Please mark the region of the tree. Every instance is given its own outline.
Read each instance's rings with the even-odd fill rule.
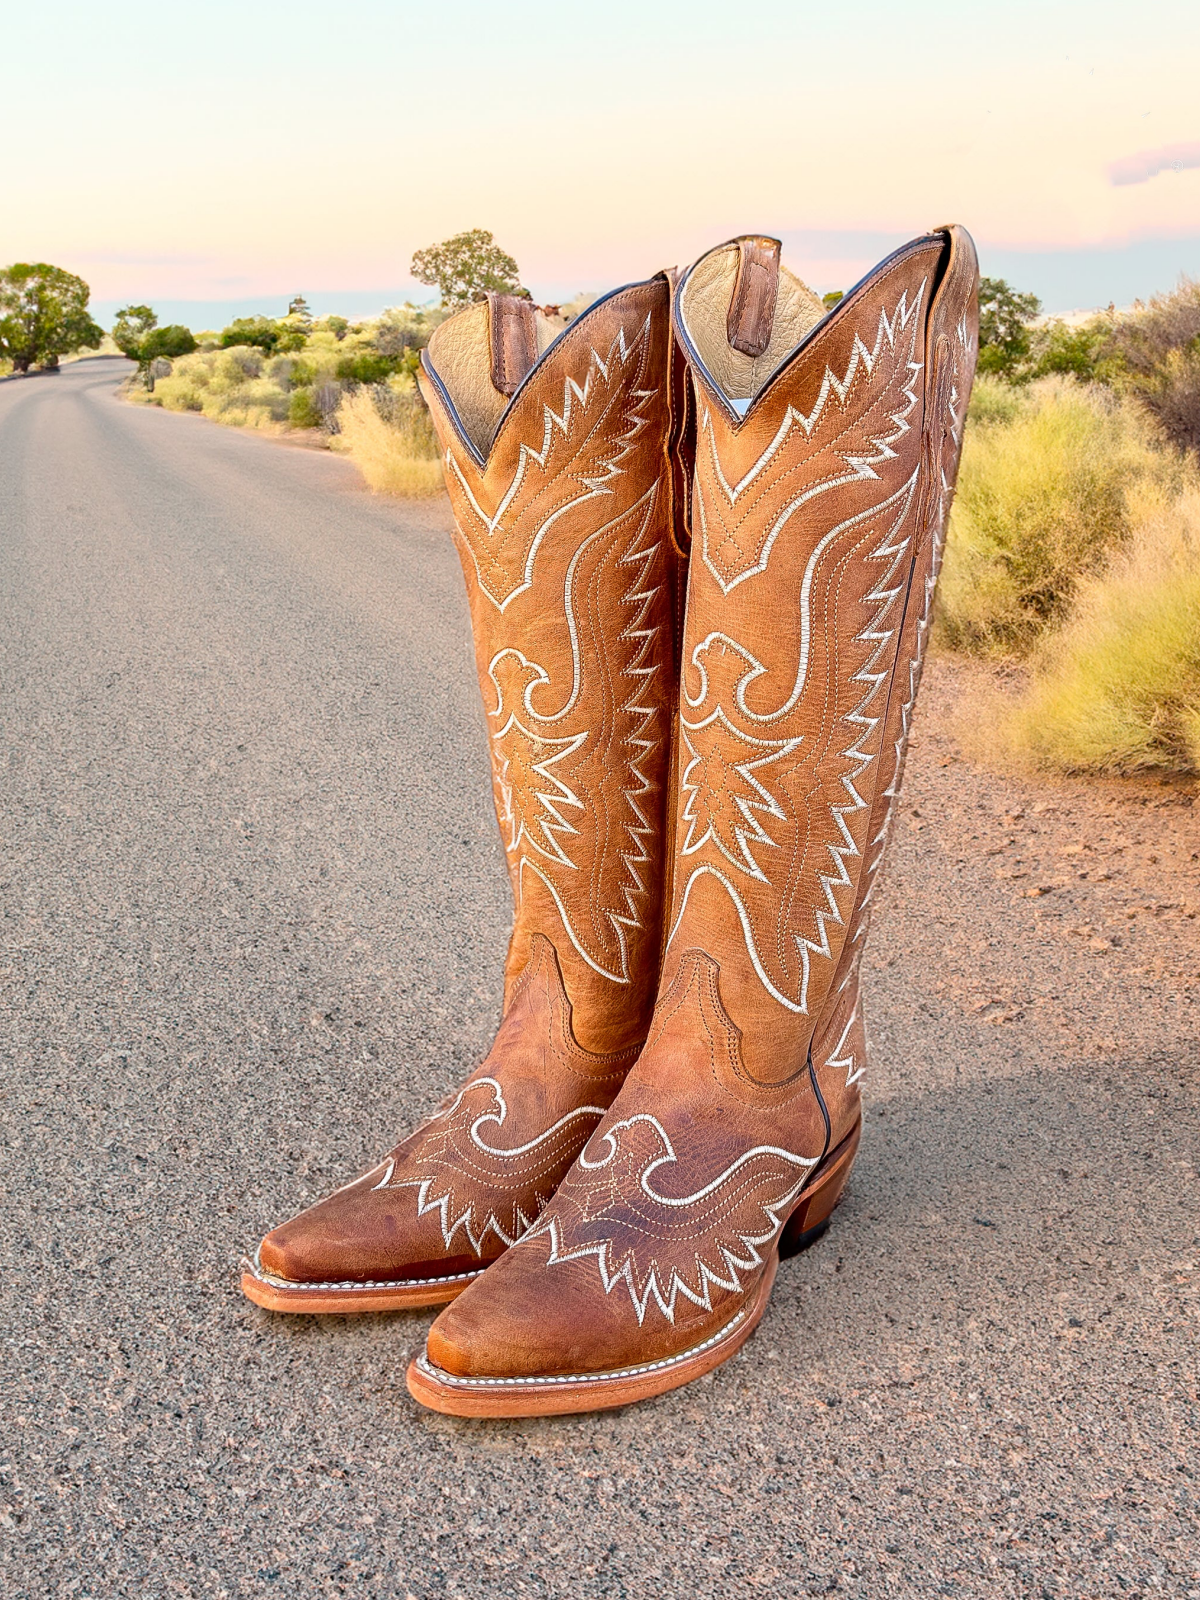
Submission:
[[[448,305],[463,305],[482,298],[487,291],[512,294],[526,294],[519,283],[519,269],[516,262],[496,245],[491,231],[474,229],[459,234],[441,243],[417,251],[412,258],[411,273],[418,281],[438,288],[442,302]]]
[[[0,271],[0,355],[8,358],[17,372],[27,372],[35,362],[47,368],[57,367],[60,356],[81,348],[99,348],[104,333],[87,312],[90,289],[82,279],[47,263],[18,263]]]
[[[313,319],[307,300],[302,295],[294,297],[289,301],[287,315],[290,318],[294,317],[311,326]]]
[[[113,339],[124,355],[140,362],[140,348],[149,333],[157,327],[157,315],[149,305],[129,305],[118,310],[111,331]]]
[[[979,300],[979,349],[978,370],[1013,379],[1019,376],[1018,369],[1029,355],[1031,346],[1029,326],[1040,313],[1041,303],[1035,294],[1017,292],[1006,280],[984,277],[980,279]]]
[[[124,354],[138,363],[139,370],[144,377],[153,361],[159,358],[172,359],[193,352],[197,347],[195,338],[189,329],[181,325],[158,327],[156,314],[149,305],[130,305],[118,311],[112,330],[113,339]]]

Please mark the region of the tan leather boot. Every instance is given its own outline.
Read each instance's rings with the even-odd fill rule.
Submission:
[[[515,1415],[612,1407],[678,1386],[729,1359],[762,1317],[779,1258],[821,1229],[840,1195],[858,1142],[865,1043],[857,979],[872,890],[899,784],[977,347],[977,263],[969,236],[952,227],[912,241],[881,264],[831,312],[779,266],[776,241],[742,238],[705,256],[683,276],[675,297],[675,326],[695,380],[698,422],[694,520],[682,673],[680,783],[671,928],[649,1044],[575,1165],[526,1237],[436,1321],[407,1381],[422,1403],[449,1413]]]
[[[424,354],[421,383],[439,435],[468,592],[492,757],[495,800],[516,899],[503,1020],[491,1051],[476,1073],[430,1119],[362,1177],[266,1236],[242,1278],[245,1294],[269,1309],[309,1312],[374,1310],[445,1302],[464,1288],[533,1223],[612,1101],[647,1036],[664,942],[666,831],[684,565],[677,529],[686,370],[671,337],[669,280],[662,275],[605,297],[561,333],[527,301],[494,295],[440,325]]]

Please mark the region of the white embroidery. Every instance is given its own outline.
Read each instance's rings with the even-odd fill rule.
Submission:
[[[656,827],[644,804],[656,787],[645,766],[661,749],[664,736],[658,729],[659,709],[646,694],[661,667],[654,647],[660,627],[647,621],[662,587],[648,581],[661,543],[644,543],[654,519],[661,479],[634,505],[585,541],[570,564],[563,595],[572,649],[572,688],[562,708],[549,712],[539,710],[535,699],[550,681],[546,669],[512,647],[497,652],[487,669],[498,696],[492,719],[505,719],[493,736],[501,810],[509,852],[518,853],[517,890],[521,895],[527,870],[533,873],[552,895],[573,946],[592,969],[616,983],[629,983],[629,938],[644,926],[645,874]],[[607,959],[582,937],[550,867],[554,862],[571,869],[587,867],[567,853],[566,837],[580,832],[563,808],[584,812],[597,801],[581,783],[586,800],[552,767],[587,753],[594,729],[558,738],[540,730],[556,726],[579,699],[585,665],[581,654],[575,592],[578,560],[594,541],[631,520],[635,525],[627,546],[616,559],[616,567],[628,569],[628,580],[616,603],[632,614],[615,641],[628,650],[618,672],[629,682],[628,694],[615,710],[615,717],[627,717],[631,724],[619,743],[621,823],[626,845],[615,852],[626,877],[611,890],[618,902],[598,905],[594,913],[607,923],[616,942],[615,959]],[[521,671],[527,680],[519,698],[533,726],[528,726],[506,710],[505,671]],[[547,787],[513,783],[512,758],[503,747],[506,741]],[[546,812],[532,825],[521,809],[525,794]],[[518,849],[524,838],[547,865]],[[621,688],[619,680],[606,686],[605,700]],[[613,676],[613,662],[590,665]],[[608,773],[592,773],[596,786],[606,781]]]
[[[505,717],[505,694],[496,672],[499,663],[510,657],[527,671],[531,680],[524,697],[527,705],[530,689],[550,680],[545,669],[516,649],[500,651],[489,666],[489,675],[497,691],[497,707],[491,717],[505,719],[492,735],[502,822],[506,831],[505,848],[512,853],[525,841],[534,849],[573,869],[577,866],[563,850],[562,838],[579,834],[577,829],[563,813],[562,807],[585,808],[577,793],[550,768],[578,751],[590,736],[587,730],[566,737],[554,738],[529,730],[512,711]],[[512,770],[514,758],[526,768],[521,782],[513,783]],[[547,814],[531,818],[527,807],[542,805]],[[528,773],[535,773],[548,787],[538,787],[529,781]]]
[[[551,469],[554,446],[568,438],[580,414],[585,414],[593,400],[598,377],[608,384],[614,363],[621,369],[643,354],[649,335],[650,315],[629,344],[621,326],[606,359],[590,349],[588,370],[581,386],[572,376],[565,377],[562,410],[556,413],[548,403],[543,405],[543,437],[540,450],[522,442],[513,476],[492,517],[485,513],[452,451],[446,450],[446,471],[453,474],[490,541],[501,530],[504,519],[523,487],[531,462],[545,473]],[[555,509],[538,527],[528,550],[521,581],[503,597],[491,591],[469,537],[462,540],[472,557],[480,590],[501,612],[532,585],[536,557],[547,532],[562,515],[588,501],[614,492],[611,484],[626,471],[620,464],[629,454],[647,423],[641,411],[658,390],[633,388],[628,396],[633,403],[625,417],[625,430],[596,458],[594,471],[576,475],[581,490]]]
[[[830,1068],[846,1070],[846,1078],[845,1087],[849,1088],[865,1074],[866,1062],[856,1067],[856,1057],[852,1048],[844,1057],[840,1053],[845,1047],[847,1039],[858,1018],[859,1012],[859,1003],[857,1000],[850,1017],[825,1065]]]
[[[513,1201],[514,1230],[510,1233],[490,1208],[480,1223],[475,1220],[476,1201],[469,1201],[458,1211],[453,1189],[456,1172],[395,1180],[396,1159],[389,1156],[379,1181],[371,1185],[371,1190],[416,1188],[418,1217],[436,1212],[447,1251],[460,1229],[478,1255],[489,1232],[505,1246],[511,1246],[529,1227],[550,1195],[539,1195],[536,1189],[537,1165],[525,1159],[541,1149],[547,1151],[544,1172],[549,1176],[574,1154],[584,1130],[574,1128],[569,1139],[559,1137],[582,1120],[593,1123],[605,1115],[602,1107],[587,1105],[576,1108],[524,1143],[507,1149],[487,1142],[480,1131],[489,1125],[502,1128],[509,1111],[499,1080],[487,1075],[470,1081],[447,1107],[434,1115],[421,1132],[432,1130],[437,1123],[449,1123],[448,1142],[458,1130],[453,1120],[468,1097],[483,1089],[488,1092],[477,1115],[472,1116],[466,1131],[471,1143],[486,1156],[503,1165],[495,1178],[500,1186],[516,1177],[533,1196],[532,1217],[517,1202]],[[515,1170],[505,1174],[503,1164],[511,1164]]]
[[[746,694],[750,685],[768,670],[747,648],[724,633],[713,631],[693,650],[691,660],[701,676],[701,693],[694,699],[684,686],[684,697],[690,706],[697,707],[702,704],[708,693],[707,673],[700,658],[719,641],[738,653],[749,663],[750,669],[739,680],[735,700],[739,712],[751,721],[762,724],[775,722],[794,710],[800,699],[807,681],[811,647],[811,589],[820,561],[832,542],[846,531],[901,504],[901,516],[906,514],[917,485],[919,473],[918,468],[900,489],[879,504],[855,514],[836,525],[817,543],[806,564],[799,596],[800,624],[799,659],[794,687],[786,700],[777,709],[757,713],[746,703]]]
[[[744,734],[732,724],[721,705],[700,722],[690,722],[681,717],[682,737],[691,759],[682,773],[681,783],[686,799],[681,816],[688,826],[681,853],[688,857],[710,841],[733,866],[766,884],[768,880],[751,850],[752,845],[778,846],[767,833],[757,812],[783,821],[786,815],[783,807],[755,775],[755,771],[790,754],[802,741],[800,737],[778,740],[763,740]],[[721,761],[721,774],[702,783],[691,781],[693,773],[708,762],[708,753],[697,749],[698,734],[717,725],[748,752],[760,752],[740,762]],[[746,826],[729,826],[736,844],[736,853],[729,848],[714,824],[710,807],[702,818],[695,813],[703,798],[717,792],[728,796],[730,789],[728,774],[731,770],[744,782],[750,793],[731,796]]]
[[[827,905],[813,908],[817,937],[791,932],[801,966],[798,996],[786,995],[768,976],[755,939],[750,915],[737,888],[724,873],[708,863],[697,866],[687,880],[669,939],[670,945],[682,923],[692,889],[701,876],[710,875],[727,890],[738,914],[748,954],[760,980],[775,999],[793,1013],[807,1014],[811,956],[833,957],[827,924],[845,924],[836,893],[856,886],[845,863],[861,854],[845,818],[869,807],[856,785],[879,752],[863,747],[879,726],[880,718],[867,712],[891,670],[873,670],[896,632],[882,623],[906,585],[892,583],[911,543],[911,534],[900,535],[911,507],[918,477],[915,472],[901,490],[870,510],[846,520],[820,542],[819,549],[827,548],[831,537],[888,509],[895,513],[882,540],[867,554],[867,560],[888,562],[885,572],[862,599],[877,606],[871,620],[855,640],[875,647],[850,681],[866,685],[862,699],[841,719],[854,729],[854,738],[839,754],[857,765],[839,778],[848,799],[827,806],[841,840],[826,844],[835,870],[817,874]],[[745,684],[764,670],[744,647],[724,635],[712,635],[692,654],[707,695],[709,678],[698,656],[718,637],[754,666],[740,680],[736,701],[742,710]],[[793,694],[779,711],[753,719],[760,722],[776,720],[797,703],[807,672],[807,648],[803,636],[809,622],[802,617],[802,665]]]
[[[917,621],[915,646],[909,662],[905,699],[900,709],[900,727],[893,746],[893,771],[884,793],[887,802],[880,827],[870,843],[871,855],[864,868],[865,889],[859,905],[854,938],[858,941],[865,933],[865,914],[874,894],[875,882],[890,837],[911,725],[911,720],[920,681],[932,618],[934,597],[944,555],[947,519],[952,486],[946,474],[944,451],[935,466],[938,473],[938,502],[931,533],[933,543],[929,570],[923,582],[922,609]],[[949,460],[956,461],[961,448],[962,428],[966,409],[957,379],[960,371],[973,369],[974,350],[965,308],[956,327],[960,352],[948,390],[946,405],[947,431],[954,444]]]
[[[634,1246],[625,1249],[619,1267],[612,1264],[613,1241],[609,1239],[569,1245],[557,1216],[550,1216],[530,1230],[529,1238],[545,1235],[551,1243],[547,1266],[595,1256],[606,1295],[619,1283],[625,1284],[640,1325],[652,1299],[666,1318],[673,1322],[680,1295],[705,1310],[712,1310],[712,1288],[741,1292],[744,1276],[765,1264],[760,1247],[774,1240],[817,1160],[771,1145],[756,1146],[734,1160],[718,1176],[691,1194],[675,1197],[661,1193],[649,1182],[655,1171],[679,1161],[671,1139],[658,1119],[645,1112],[612,1124],[600,1140],[601,1156],[589,1159],[586,1146],[578,1161],[579,1172],[600,1173],[621,1156],[636,1160],[636,1152],[624,1150],[622,1136],[642,1126],[652,1129],[655,1142],[647,1158],[639,1162],[636,1188],[655,1205],[666,1209],[662,1235],[655,1233],[653,1216],[635,1208],[634,1229],[656,1253],[640,1288],[635,1280]],[[723,1227],[713,1231],[705,1218],[699,1231],[709,1230],[702,1248],[716,1259],[716,1265],[693,1247],[690,1267],[673,1266],[665,1276],[658,1259],[674,1242],[671,1235],[687,1209],[728,1197]],[[765,1159],[773,1171],[747,1194],[734,1181],[750,1163]],[[581,1177],[561,1192],[567,1204],[578,1206],[586,1217],[590,1193]],[[759,1197],[772,1181],[785,1189],[770,1198]]]
[[[830,393],[844,403],[861,371],[870,377],[884,345],[894,350],[897,333],[912,324],[915,338],[915,315],[923,302],[926,284],[924,280],[911,307],[904,291],[891,317],[882,309],[874,346],[870,351],[857,333],[844,377],[839,378],[826,367],[818,397],[811,412],[806,414],[790,404],[772,442],[736,486],[729,486],[720,461],[710,409],[704,408],[700,421],[702,435],[707,435],[714,473],[732,506],[745,488],[767,467],[797,425],[810,437],[823,415]],[[905,363],[909,377],[900,394],[906,404],[887,416],[892,431],[868,439],[875,451],[865,455],[837,452],[850,470],[812,485],[788,501],[775,518],[756,562],[727,581],[709,555],[707,511],[700,476],[696,481],[696,499],[703,560],[725,595],[753,575],[765,571],[778,536],[798,509],[815,498],[857,480],[878,480],[877,466],[898,456],[892,446],[912,430],[908,419],[918,402],[915,386],[923,364],[910,360]]]

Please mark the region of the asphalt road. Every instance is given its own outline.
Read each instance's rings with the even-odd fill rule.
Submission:
[[[875,1044],[866,1135],[849,1196],[825,1242],[783,1270],[767,1319],[740,1357],[700,1384],[624,1413],[513,1423],[466,1423],[421,1412],[402,1381],[428,1314],[289,1320],[257,1311],[236,1292],[238,1254],[266,1228],[368,1163],[480,1056],[497,1016],[508,895],[493,820],[460,579],[443,509],[370,498],[345,461],[115,401],[123,362],[99,360],[0,386],[0,1052],[0,1319],[0,1592],[9,1599],[94,1596],[627,1597],[844,1594],[863,1597],[1200,1596],[1200,1195],[1199,814],[1188,791],[1002,781],[960,759],[948,728],[973,680],[935,664],[918,724],[909,789],[873,938],[867,999]]]

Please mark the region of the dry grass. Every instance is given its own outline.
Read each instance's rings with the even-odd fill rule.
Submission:
[[[981,737],[1018,762],[1064,773],[1131,774],[1153,769],[1181,772],[1200,772],[1200,486],[1194,486],[1173,503],[1145,516],[1102,574],[1081,583],[1067,622],[1041,644],[1030,659],[1030,678],[1016,699],[996,697],[991,704],[971,711],[976,734],[967,738],[978,749]]]
[[[427,497],[441,492],[443,480],[437,445],[428,417],[411,392],[390,389],[384,392],[395,397],[390,401],[374,390],[364,388],[344,398],[337,416],[341,428],[336,447],[346,452],[359,468],[369,487],[376,492],[413,497]]]
[[[181,411],[197,411],[222,424],[274,432],[327,425],[329,444],[355,461],[372,491],[417,498],[441,492],[442,476],[436,437],[410,375],[403,371],[378,384],[357,387],[336,379],[337,365],[357,350],[371,348],[366,336],[338,341],[333,334],[317,330],[299,354],[269,356],[250,346],[202,349],[175,361],[169,376],[158,379],[152,392],[135,383],[129,389],[130,401]],[[397,313],[392,316],[388,331],[410,332]]]
[[[1066,618],[1080,581],[1102,569],[1111,553],[1122,546],[1148,507],[1164,503],[1181,489],[1182,467],[1178,456],[1160,446],[1151,423],[1136,403],[1064,378],[1046,378],[1021,391],[985,376],[975,389],[940,590],[938,631],[942,643],[953,649],[995,656],[1023,655],[1044,632]]]
[[[171,375],[158,379],[152,392],[135,383],[131,385],[128,398],[135,403],[157,405],[170,410],[200,412],[211,419],[227,425],[274,432],[280,431],[288,418],[289,394],[278,378],[270,373],[271,361],[252,347],[241,346],[226,350],[201,350],[173,361]]]

